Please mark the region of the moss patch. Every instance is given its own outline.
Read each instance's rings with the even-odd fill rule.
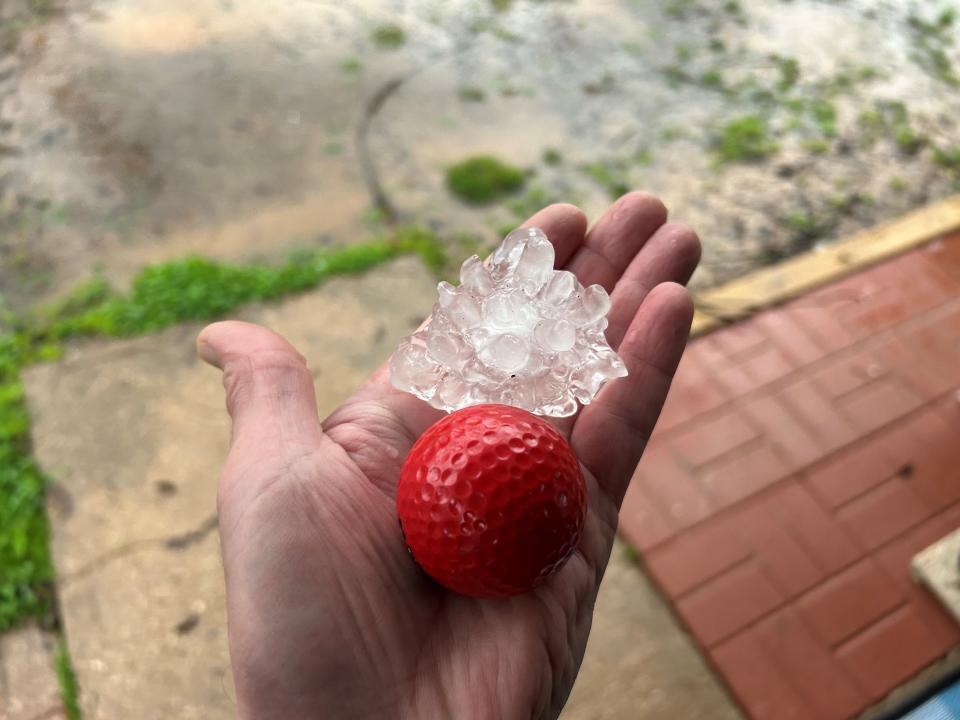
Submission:
[[[406,35],[404,30],[398,25],[390,23],[377,26],[371,31],[370,38],[375,47],[382,50],[394,50],[404,45],[406,41]]]
[[[483,102],[486,97],[485,92],[479,88],[471,86],[463,86],[458,89],[458,97],[465,102]]]
[[[516,192],[524,185],[525,177],[523,170],[507,164],[492,156],[483,155],[469,158],[448,168],[446,176],[448,189],[456,196],[467,203],[479,205],[488,204]]]
[[[772,136],[766,119],[756,113],[734,119],[721,126],[712,140],[712,147],[716,161],[720,164],[732,162],[752,162],[761,161],[778,151],[779,146]]]
[[[0,328],[0,632],[31,616],[51,614],[53,577],[48,548],[48,528],[43,503],[46,480],[31,453],[28,415],[19,374],[28,364],[59,358],[64,340],[77,337],[125,337],[157,331],[178,322],[214,320],[248,302],[271,300],[315,287],[330,277],[359,273],[404,254],[418,254],[433,271],[440,272],[446,256],[436,235],[420,227],[406,227],[373,242],[338,249],[300,252],[279,266],[264,263],[228,264],[196,256],[146,267],[136,277],[129,292],[120,294],[98,277],[78,287],[63,300],[17,317],[5,317]]]
[[[64,707],[68,720],[81,720],[82,716],[79,704],[79,691],[75,675],[65,642],[61,640],[58,645],[55,657],[55,670],[57,675]]]

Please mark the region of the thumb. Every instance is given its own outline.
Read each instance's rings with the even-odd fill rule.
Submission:
[[[222,370],[227,409],[233,421],[232,445],[252,443],[262,452],[286,450],[297,446],[308,449],[320,443],[322,436],[312,376],[303,357],[280,335],[264,327],[239,321],[226,321],[208,325],[197,337],[197,352],[203,360]]]

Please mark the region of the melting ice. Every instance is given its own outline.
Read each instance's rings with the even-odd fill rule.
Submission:
[[[462,264],[458,288],[444,281],[438,285],[438,299],[427,325],[400,343],[390,362],[391,381],[398,389],[409,392],[443,410],[451,411],[479,403],[501,403],[516,406],[538,414],[559,417],[575,414],[578,404],[590,403],[606,380],[627,375],[625,366],[603,336],[611,304],[608,294],[599,284],[584,288],[570,271],[554,270],[554,249],[541,229],[524,227],[507,235],[486,266],[475,254]]]

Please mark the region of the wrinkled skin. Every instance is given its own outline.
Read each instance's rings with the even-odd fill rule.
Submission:
[[[268,329],[240,322],[220,322],[205,328],[197,340],[201,357],[222,370],[233,428],[231,449],[219,486],[219,525],[226,578],[230,645],[239,715],[244,720],[334,718],[555,718],[569,695],[585,649],[596,595],[612,548],[622,496],[657,418],[688,336],[693,309],[684,286],[700,257],[699,239],[687,226],[667,223],[664,205],[650,195],[632,192],[613,205],[587,233],[585,215],[572,205],[553,205],[536,214],[526,225],[542,227],[556,248],[557,267],[572,270],[583,284],[601,283],[614,301],[607,336],[628,366],[630,376],[610,382],[578,416],[557,421],[582,463],[588,489],[588,515],[580,546],[567,564],[531,593],[505,600],[480,600],[456,595],[435,584],[416,567],[406,551],[396,520],[395,489],[400,467],[413,442],[441,413],[390,386],[385,366],[322,423],[318,417],[312,378],[302,357],[285,340]]]

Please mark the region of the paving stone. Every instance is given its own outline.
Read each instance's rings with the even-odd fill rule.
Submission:
[[[745,632],[736,635],[709,651],[717,666],[721,667],[736,696],[754,720],[809,720],[812,711],[787,678],[775,665],[753,633]]]
[[[664,718],[681,718],[685,720],[735,720],[740,714],[695,649],[692,642],[677,626],[654,586],[635,565],[625,557],[622,543],[615,546],[597,601],[592,630],[581,671],[561,720],[660,720]]]
[[[917,496],[901,477],[895,477],[850,502],[837,512],[837,516],[865,549],[875,549],[928,517],[932,512]]]
[[[944,653],[935,635],[923,621],[914,605],[905,605],[869,628],[838,649],[837,657],[857,681],[861,689],[872,700],[876,700]]]
[[[696,638],[707,647],[716,644],[762,616],[782,603],[783,597],[767,579],[753,560],[738,565],[680,598],[675,605]]]
[[[42,630],[32,623],[22,627],[0,634],[0,720],[66,720],[55,670],[56,638],[54,634]]]
[[[215,527],[215,487],[226,452],[229,432],[219,374],[195,358],[194,339],[200,326],[182,326],[151,336],[125,341],[88,343],[73,348],[61,363],[32,367],[25,375],[37,457],[56,482],[49,495],[53,550],[65,630],[81,691],[81,700],[86,720],[223,719],[235,717],[227,651],[222,571]],[[433,303],[435,282],[415,259],[404,259],[359,278],[333,280],[318,290],[273,306],[248,309],[241,315],[279,330],[305,355],[316,378],[320,413],[329,412],[377,365]]]
[[[727,515],[711,518],[649,552],[646,556],[647,567],[658,582],[669,594],[679,596],[749,556],[749,552],[738,537],[736,522]]]
[[[754,632],[772,660],[802,693],[808,704],[815,711],[814,716],[825,718],[843,718],[850,717],[863,706],[865,699],[827,648],[817,642],[796,612],[789,608],[785,608],[760,622]]]
[[[899,587],[870,559],[866,559],[829,578],[798,600],[797,608],[822,645],[829,647],[840,643],[898,606],[904,600]]]
[[[960,525],[960,446],[956,441],[960,407],[954,396],[960,378],[959,236],[904,255],[709,334],[691,347],[704,382],[719,384],[722,403],[671,408],[672,427],[655,433],[635,481],[636,494],[621,522],[625,538],[644,537],[648,544],[638,544],[651,573],[751,718],[837,718],[854,716],[960,645],[960,625],[931,591],[910,577],[912,556]],[[956,548],[921,554],[924,579],[948,595],[947,605],[956,605]],[[669,508],[694,509],[683,519]],[[753,434],[737,429],[745,419]]]
[[[790,527],[782,522],[771,510],[763,498],[745,503],[743,507],[724,517],[744,546],[749,547],[755,559],[765,575],[786,597],[795,597],[820,581],[825,574],[810,551],[798,539]]]

